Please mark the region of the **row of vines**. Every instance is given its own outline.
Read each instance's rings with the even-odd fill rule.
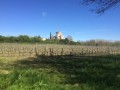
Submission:
[[[0,44],[0,57],[33,57],[42,55],[49,56],[65,55],[70,55],[85,56],[103,55],[110,54],[119,54],[120,52],[120,47],[112,46],[81,46],[77,45],[79,46],[75,45],[59,45],[43,44]]]

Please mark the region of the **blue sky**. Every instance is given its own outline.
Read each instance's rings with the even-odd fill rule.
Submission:
[[[102,15],[98,15],[90,11],[90,7],[87,7],[79,4],[79,2],[82,0],[0,0],[0,35],[11,36],[17,36],[22,34],[23,35],[35,36],[39,35],[43,37],[48,38],[50,33],[51,32],[54,36],[56,31],[61,31],[66,38],[69,35],[71,35],[75,41],[80,40],[84,41],[85,40],[96,39],[115,40],[120,40],[120,6],[115,7],[107,11]]]

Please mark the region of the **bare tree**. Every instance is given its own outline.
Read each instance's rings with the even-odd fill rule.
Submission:
[[[107,10],[117,5],[120,5],[120,0],[82,0],[82,4],[87,5],[91,5],[91,4],[96,6],[98,6],[91,11],[94,11],[96,13],[100,14],[105,12]]]
[[[73,41],[73,39],[71,35],[68,35],[66,38],[70,41],[68,42]]]

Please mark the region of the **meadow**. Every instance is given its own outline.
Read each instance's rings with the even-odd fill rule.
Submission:
[[[40,56],[28,58],[8,57],[0,57],[0,90],[119,90],[120,88],[120,55],[105,55],[103,56]]]

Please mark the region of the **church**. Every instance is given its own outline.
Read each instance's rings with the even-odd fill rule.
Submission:
[[[61,32],[56,32],[56,36],[52,36],[51,32],[50,34],[50,38],[51,40],[58,39],[59,40],[64,39],[64,37]]]

